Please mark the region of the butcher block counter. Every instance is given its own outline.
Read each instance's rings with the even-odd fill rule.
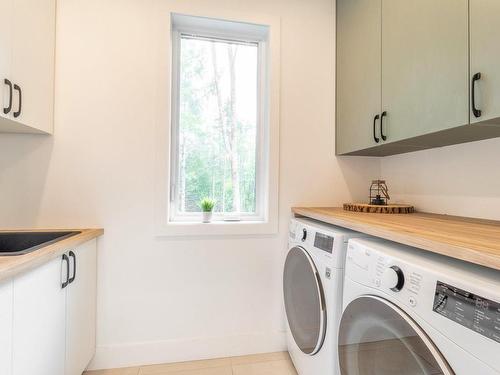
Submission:
[[[500,221],[486,220],[425,213],[401,214],[382,214],[364,213],[344,211],[343,208],[314,208],[296,207],[291,210],[296,217],[306,217],[371,235],[465,261],[495,269],[500,270]]]
[[[36,250],[23,255],[15,255],[11,256],[5,255],[0,255],[0,281],[13,277],[21,273],[35,268],[47,262],[60,256],[65,252],[95,238],[100,236],[105,232],[102,228],[97,229],[40,229],[20,230],[26,232],[52,232],[75,231],[80,232],[72,236],[58,241],[42,246]],[[18,230],[0,230],[0,233],[21,232]]]

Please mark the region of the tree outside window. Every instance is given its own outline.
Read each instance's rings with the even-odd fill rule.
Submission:
[[[257,165],[256,161],[258,132],[259,54],[258,43],[231,41],[219,39],[180,35],[179,74],[179,96],[176,171],[176,208],[179,213],[191,213],[200,212],[199,201],[205,197],[213,198],[217,202],[213,212],[220,213],[254,214],[257,209]]]

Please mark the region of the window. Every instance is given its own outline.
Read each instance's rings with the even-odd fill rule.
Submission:
[[[172,18],[173,57],[172,72],[172,108],[170,194],[170,221],[198,221],[201,210],[198,202],[207,197],[215,200],[214,220],[262,221],[266,219],[269,160],[269,131],[268,94],[269,88],[266,53],[267,49],[268,27],[259,25],[174,14]]]

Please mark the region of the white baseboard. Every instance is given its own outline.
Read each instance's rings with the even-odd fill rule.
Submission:
[[[97,347],[96,354],[88,369],[93,370],[175,362],[217,358],[260,353],[286,351],[286,341],[284,332],[276,332],[274,333],[265,333],[245,334],[233,336],[157,341],[130,343]]]

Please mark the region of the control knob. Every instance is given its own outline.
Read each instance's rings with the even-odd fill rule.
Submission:
[[[386,269],[385,270],[382,277],[382,286],[391,290],[395,292],[399,292],[403,288],[405,281],[404,275],[401,269],[397,266],[393,266]]]

